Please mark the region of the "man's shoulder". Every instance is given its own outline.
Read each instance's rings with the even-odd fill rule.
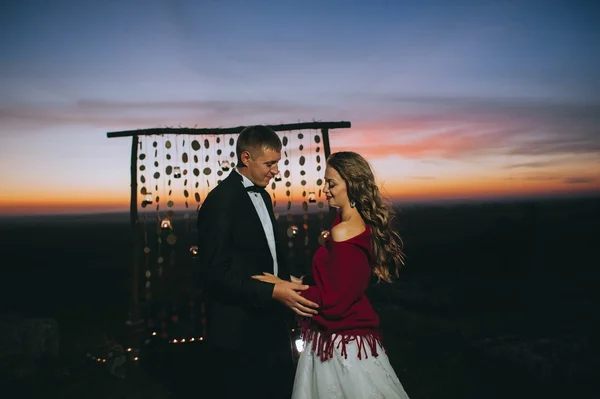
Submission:
[[[226,178],[214,187],[207,195],[205,199],[204,203],[208,202],[212,202],[220,204],[226,203],[234,197],[234,193],[237,191],[235,184],[242,184],[232,179]]]
[[[221,180],[219,180],[209,193],[211,193],[215,192],[216,193],[220,193],[220,192],[232,190],[236,185],[237,184],[242,185],[242,183],[238,181],[235,177],[230,175]],[[231,172],[232,174],[237,172]]]

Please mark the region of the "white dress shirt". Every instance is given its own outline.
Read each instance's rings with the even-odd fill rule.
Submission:
[[[276,277],[278,274],[278,267],[276,249],[274,232],[270,217],[265,203],[261,195],[256,192],[247,192],[254,206],[262,224],[268,244],[273,260],[273,273]],[[245,188],[254,185],[251,180],[243,175],[235,168],[235,171],[241,175],[243,184]]]

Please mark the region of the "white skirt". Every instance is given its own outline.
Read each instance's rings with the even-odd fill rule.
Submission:
[[[382,346],[377,342],[377,357],[371,355],[365,356],[363,347],[362,359],[358,358],[359,347],[356,340],[348,341],[345,346],[346,356],[342,353],[341,345],[333,345],[333,358],[323,361],[305,340],[304,345],[305,349],[299,359],[293,388],[292,399],[409,399],[401,383],[396,375]]]

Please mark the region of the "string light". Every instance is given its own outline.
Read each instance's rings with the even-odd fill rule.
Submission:
[[[140,152],[137,158],[138,181],[142,188],[139,192],[143,217],[143,254],[140,277],[145,280],[139,285],[149,306],[143,308],[148,337],[141,346],[157,342],[180,345],[201,342],[206,334],[206,318],[203,303],[191,296],[185,299],[197,303],[189,306],[190,320],[179,324],[170,317],[174,312],[187,319],[186,311],[172,308],[176,304],[161,299],[171,289],[165,284],[171,280],[175,271],[180,269],[174,267],[197,258],[202,247],[191,239],[194,201],[198,212],[202,200],[235,166],[235,141],[237,134],[224,135],[216,134],[198,136],[163,134],[150,136],[140,136],[139,146]],[[309,225],[320,223],[322,228],[324,214],[322,210],[323,204],[321,188],[322,180],[314,177],[315,169],[317,174],[322,175],[321,164],[322,157],[321,132],[308,130],[303,132],[290,130],[278,133],[283,140],[281,171],[272,181],[271,189],[275,218],[285,214],[285,224],[289,257],[309,251],[309,245],[315,238],[309,239]],[[140,359],[137,349],[127,348],[127,360]],[[320,212],[317,220],[308,219],[313,209]],[[186,331],[179,331],[177,325],[186,325]],[[302,207],[292,209],[295,200]],[[150,204],[156,204],[156,209],[150,209]],[[291,332],[297,334],[297,330],[292,328]],[[297,349],[299,344],[292,339]]]
[[[194,338],[196,337],[192,337],[190,338],[186,338],[174,339],[167,341],[171,344],[180,344],[188,342],[200,342],[204,340],[204,338],[202,337]]]

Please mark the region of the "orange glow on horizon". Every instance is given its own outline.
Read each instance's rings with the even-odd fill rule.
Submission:
[[[385,185],[383,191],[393,199],[408,200],[431,200],[449,198],[471,198],[476,199],[497,198],[519,196],[559,195],[564,194],[583,195],[600,191],[600,185],[596,184],[592,187],[571,185],[555,181],[529,181],[513,179],[508,179],[491,181],[482,179],[444,180],[433,179],[420,181],[413,184],[407,184],[403,182]]]
[[[127,198],[83,198],[75,199],[71,197],[57,198],[32,199],[31,197],[22,198],[0,199],[0,214],[48,214],[71,213],[121,212],[120,211],[129,211],[129,202]]]
[[[526,196],[562,195],[566,194],[583,195],[600,192],[600,184],[584,185],[569,184],[554,180],[544,180],[536,181],[512,179],[502,179],[488,180],[480,178],[465,178],[461,179],[432,179],[403,181],[384,184],[382,191],[394,201],[426,201],[459,198],[479,199],[483,200],[496,198]],[[20,197],[0,198],[0,214],[48,214],[71,213],[122,212],[129,212],[129,193],[124,191],[102,196],[98,195],[56,195],[43,198],[26,195]],[[195,209],[196,203],[191,200],[189,209]],[[183,203],[183,199],[172,198],[177,201]],[[138,195],[138,201],[143,199]],[[294,197],[296,201],[300,198]]]

